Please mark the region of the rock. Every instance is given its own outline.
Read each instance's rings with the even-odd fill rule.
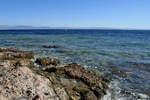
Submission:
[[[54,89],[56,90],[55,91],[57,94],[58,95],[61,97],[61,100],[69,100],[69,97],[65,91],[65,89],[63,88],[58,87]]]
[[[67,100],[67,98],[65,99],[58,99],[61,98],[55,91],[52,85],[52,82],[47,78],[43,76],[39,75],[35,73],[30,69],[28,67],[22,66],[17,68],[11,67],[9,66],[12,61],[8,61],[6,62],[0,62],[2,66],[0,68],[0,75],[1,73],[0,80],[0,90],[1,90],[0,94],[0,98],[7,98],[5,99],[0,99],[3,100],[38,100],[37,98],[37,94],[40,94],[40,99],[43,100]],[[64,92],[63,93],[67,95],[64,90],[60,90]],[[24,97],[26,98],[20,98],[20,96]]]
[[[0,52],[16,52],[14,53],[22,52],[26,52],[24,51],[19,49],[11,48],[0,48]]]
[[[105,80],[107,79],[102,78],[97,75],[96,74],[95,72],[91,71],[89,71],[79,65],[78,65],[74,63],[72,64],[67,65],[69,66],[64,66],[67,67],[65,71],[66,71],[67,75],[68,75],[73,78],[76,78],[81,80],[86,84],[89,86],[90,90],[92,90],[97,97],[100,98],[107,93],[106,92],[105,90],[108,88],[107,85],[108,79],[106,82]]]
[[[34,58],[34,53],[31,51],[26,51],[15,49],[10,48],[4,49],[0,48],[0,59],[3,60],[12,60],[21,58],[30,59]]]
[[[34,57],[34,55],[30,55],[29,51],[25,51],[13,49],[0,49],[0,91],[0,99],[3,100],[98,100],[104,96],[108,87],[107,84],[109,83],[110,79],[101,77],[94,72],[90,71],[79,65],[75,63],[69,64],[63,67],[58,66],[56,66],[60,64],[60,61],[56,59],[48,58],[50,57],[44,58],[37,58],[35,62],[41,65],[41,66],[54,65],[54,66],[47,68],[44,69],[46,70],[41,70],[38,68],[34,67],[34,63],[33,62],[30,58]],[[33,54],[35,53],[30,53]]]
[[[24,97],[20,97],[15,100],[26,100],[28,99]]]
[[[31,51],[27,51],[29,52],[25,52],[23,53],[18,55],[19,58],[25,58],[30,59],[34,58],[34,53]]]
[[[51,65],[55,65],[56,66],[60,64],[60,61],[57,59],[46,57],[48,58],[37,58],[35,62],[39,64],[40,65],[44,66]]]
[[[81,86],[77,86],[72,89],[76,91],[79,93],[80,93],[80,98],[83,100],[97,100],[97,98],[91,90],[90,92],[90,89],[85,85],[79,85]]]
[[[56,45],[44,45],[41,47],[46,48],[60,48],[60,46]]]
[[[107,83],[110,81],[107,77],[106,79],[99,76],[95,73],[96,72],[86,70],[86,69],[79,65],[75,63],[73,63],[63,67],[55,67],[47,68],[45,71],[49,72],[51,76],[54,75],[55,75],[56,79],[60,79],[56,81],[52,79],[54,83],[52,84],[60,84],[66,87],[67,90],[70,97],[70,98],[74,98],[71,100],[73,100],[80,97],[80,99],[87,100],[97,100],[104,96],[106,94],[106,90],[108,89]],[[78,96],[76,95],[77,93],[78,95]]]
[[[72,51],[65,50],[59,49],[55,50],[54,52],[60,53],[64,54],[62,53],[67,54],[72,54]]]
[[[22,60],[17,60],[14,65],[17,66],[25,66],[30,68],[34,68],[34,64],[33,61],[32,61],[28,59],[20,59]]]

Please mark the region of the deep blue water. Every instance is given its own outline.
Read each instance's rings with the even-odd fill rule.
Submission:
[[[150,31],[146,30],[80,30],[55,29],[51,30],[6,30],[0,31],[0,47],[6,48],[10,47],[28,50],[32,50],[36,53],[36,57],[43,56],[43,57],[48,56],[60,59],[62,61],[62,65],[67,64],[72,62],[76,62],[90,69],[90,70],[94,70],[99,74],[105,77],[109,77],[114,80],[119,82],[118,88],[119,87],[121,88],[121,92],[126,91],[133,93],[141,93],[145,94],[150,95]],[[42,45],[57,45],[61,47],[56,49],[43,48]]]

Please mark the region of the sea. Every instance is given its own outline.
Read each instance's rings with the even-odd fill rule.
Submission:
[[[74,62],[79,64],[90,70],[94,71],[99,75],[103,77],[109,77],[111,80],[107,94],[101,100],[150,100],[150,42],[150,30],[116,30],[94,29],[42,29],[35,29],[33,30],[0,30],[0,48],[16,48],[26,50],[30,50],[34,51],[36,55],[35,58],[40,57],[47,57],[56,58],[61,61],[61,65],[65,65]],[[44,48],[43,45],[52,46],[59,46],[59,48]]]

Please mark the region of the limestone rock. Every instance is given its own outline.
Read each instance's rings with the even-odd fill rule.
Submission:
[[[60,98],[58,94],[57,94],[54,89],[56,88],[51,88],[50,86],[52,85],[51,81],[47,78],[45,77],[32,72],[28,67],[23,66],[16,69],[15,67],[11,67],[9,66],[11,62],[7,61],[8,62],[1,62],[0,73],[0,90],[1,90],[0,94],[0,98],[6,98],[6,99],[7,100],[15,100],[22,96],[23,97],[28,99],[26,100],[32,100],[38,93],[40,96],[41,100],[60,100],[57,98]],[[64,98],[68,97],[64,90],[65,89],[62,89],[57,91],[58,93],[60,92],[63,97]],[[63,100],[68,100],[66,99],[60,99]],[[5,99],[1,99],[1,100],[5,100]]]

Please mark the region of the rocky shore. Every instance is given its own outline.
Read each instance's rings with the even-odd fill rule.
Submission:
[[[61,66],[60,64],[61,62],[57,59],[50,58],[48,57],[44,58],[40,58],[34,59],[34,52],[30,51],[25,51],[17,49],[9,48],[5,48],[7,49],[0,48],[0,100],[99,100],[105,95],[108,88],[107,84],[109,83],[110,79],[101,77],[94,72],[90,71],[79,65],[75,63],[72,63],[65,66]],[[40,65],[37,68],[36,65]]]

